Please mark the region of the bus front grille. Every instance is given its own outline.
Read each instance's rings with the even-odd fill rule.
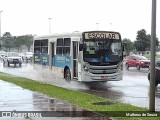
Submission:
[[[117,69],[114,68],[110,68],[106,69],[108,68],[104,69],[105,68],[101,69],[94,69],[90,68],[89,71],[90,73],[95,74],[111,74],[116,73]]]

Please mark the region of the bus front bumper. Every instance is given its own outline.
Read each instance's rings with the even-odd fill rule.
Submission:
[[[82,80],[84,82],[89,82],[98,81],[96,82],[100,81],[98,82],[112,81],[117,81],[122,80],[122,72],[117,72],[119,73],[109,74],[96,74],[88,73],[84,73]]]

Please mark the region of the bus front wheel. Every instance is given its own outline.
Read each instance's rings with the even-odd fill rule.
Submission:
[[[69,69],[68,68],[65,72],[65,79],[66,81],[70,81],[71,79],[71,74]]]

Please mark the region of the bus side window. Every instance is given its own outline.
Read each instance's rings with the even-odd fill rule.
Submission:
[[[70,47],[64,47],[63,50],[63,54],[66,55],[70,55]]]
[[[71,39],[69,38],[64,38],[64,40],[63,53],[65,55],[70,55],[70,51]]]
[[[41,48],[41,40],[35,40],[34,43],[34,53],[40,53],[41,51],[40,52]]]
[[[41,42],[41,53],[48,53],[48,39],[43,39]]]
[[[60,54],[58,55],[62,54],[62,47],[57,47],[56,50],[56,54]]]
[[[58,38],[57,41],[56,54],[62,55],[63,49],[63,38]]]

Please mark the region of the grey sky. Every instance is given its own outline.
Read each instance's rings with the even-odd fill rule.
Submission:
[[[13,35],[22,35],[29,34],[44,35],[49,34],[49,19],[47,18],[52,18],[50,22],[51,22],[51,33],[66,32],[78,31],[91,30],[97,30],[97,24],[98,22],[98,30],[109,30],[121,32],[122,38],[128,38],[132,40],[135,40],[138,30],[144,29],[147,31],[147,35],[151,33],[151,6],[152,0],[0,0],[0,10],[4,10],[1,14],[1,33],[9,32]],[[160,13],[159,15],[160,8],[160,4],[159,0],[157,0],[157,35],[160,40]]]

